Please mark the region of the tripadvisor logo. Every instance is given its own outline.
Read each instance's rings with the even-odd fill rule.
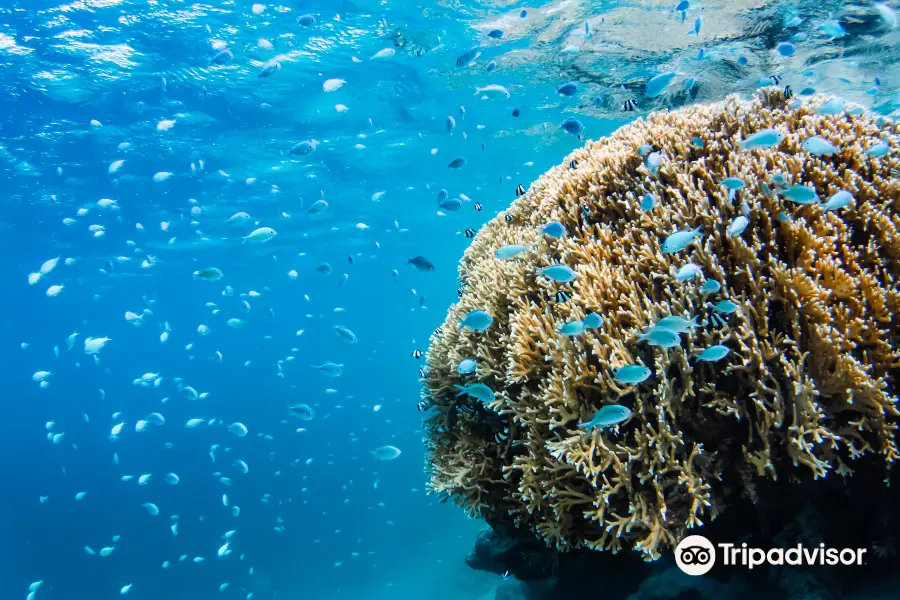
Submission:
[[[868,549],[860,548],[855,549],[849,548],[840,549],[827,547],[823,544],[809,548],[799,544],[789,548],[774,548],[766,550],[759,548],[750,547],[745,543],[738,546],[731,543],[720,543],[715,545],[704,536],[694,535],[684,538],[677,546],[675,552],[676,565],[685,573],[692,576],[704,575],[710,571],[719,559],[720,564],[727,566],[737,566],[752,569],[761,565],[788,566],[860,566],[865,564],[864,557]]]

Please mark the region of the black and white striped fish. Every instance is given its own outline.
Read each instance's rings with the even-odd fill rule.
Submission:
[[[786,85],[784,88],[783,94],[785,99],[790,99],[793,97],[793,93],[790,85]]]
[[[770,82],[771,80],[772,85],[780,85],[781,81],[782,81],[782,77],[778,75],[773,75],[769,76],[769,78]]]
[[[475,229],[471,228],[467,228],[464,233],[466,238],[470,239],[474,237],[476,233]]]
[[[477,411],[476,410],[475,408],[466,404],[459,404],[458,406],[457,404],[457,409],[461,412],[467,414],[473,414]]]
[[[570,169],[577,169],[578,165],[578,164],[577,160],[571,160],[569,164]]]
[[[462,288],[457,288],[457,294],[460,299],[463,295],[463,291]]]
[[[430,407],[430,402],[427,400],[422,400],[417,403],[417,410],[420,411],[425,411],[429,409]]]
[[[514,219],[514,217],[510,214],[506,214],[504,218],[506,223],[508,224],[512,222]]]
[[[476,211],[481,211],[483,210],[483,206],[479,203],[477,202],[473,204]]]
[[[555,295],[555,302],[560,303],[568,302],[571,298],[571,294],[563,290],[558,290]]]
[[[509,438],[509,430],[505,428],[503,432],[497,432],[494,436],[494,440],[498,443],[502,443],[506,442]]]
[[[622,106],[622,112],[633,112],[637,107],[637,103],[635,98],[625,100]]]
[[[414,349],[411,355],[414,359],[419,359],[423,356],[423,352],[422,351],[418,349]]]
[[[519,184],[516,188],[516,197],[520,197],[526,193],[526,191],[523,185]]]
[[[582,215],[584,219],[588,219],[590,215],[590,211],[587,205],[581,204],[581,209]]]

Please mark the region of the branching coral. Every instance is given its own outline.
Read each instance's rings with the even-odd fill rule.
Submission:
[[[801,477],[823,478],[833,470],[848,477],[860,463],[888,469],[898,456],[896,378],[900,377],[900,183],[891,171],[900,168],[896,125],[864,115],[819,115],[820,97],[803,104],[785,99],[779,90],[765,90],[749,103],[732,98],[722,103],[653,114],[579,150],[531,185],[529,191],[478,233],[459,265],[463,294],[431,341],[422,393],[432,412],[426,422],[432,489],[493,523],[510,521],[559,549],[636,550],[651,560],[724,509],[724,482],[766,478],[787,485]],[[701,326],[682,335],[681,345],[668,349],[642,344],[637,335],[668,315],[698,318]],[[854,196],[848,207],[827,211],[822,204],[797,204],[782,193],[793,185],[811,185],[823,201],[843,189]],[[578,428],[607,404],[627,405],[633,417],[614,430]],[[560,335],[558,327],[593,312],[604,317],[602,327],[571,337]],[[678,253],[663,253],[661,244],[673,231],[699,228],[703,235]],[[784,134],[776,147],[741,150],[740,141],[770,127]],[[723,287],[706,294],[699,279],[677,281],[675,272],[690,261]],[[617,381],[614,370],[630,363],[650,367],[651,379],[633,386]],[[486,331],[459,330],[460,319],[475,309],[488,311],[495,320]],[[493,403],[459,395],[454,385],[481,381],[497,393]],[[541,276],[537,269],[558,263],[568,265],[578,276],[568,285]],[[831,156],[810,155],[800,144],[811,136],[823,137],[839,149]],[[720,362],[697,362],[701,349],[724,343],[732,352]],[[500,261],[493,254],[507,243],[531,246],[515,259]],[[559,220],[568,233],[559,239],[541,234],[541,226]],[[739,307],[734,314],[714,314],[712,305],[726,298]],[[476,373],[460,376],[456,366],[466,357],[478,360]],[[875,158],[866,151],[884,138],[891,147],[889,155]],[[744,233],[728,232],[729,225],[742,214],[750,221]],[[721,185],[726,178],[740,178],[744,188],[734,192]],[[643,195],[654,194],[656,207],[642,210]]]

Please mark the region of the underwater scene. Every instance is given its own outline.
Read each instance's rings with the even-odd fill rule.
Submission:
[[[331,600],[545,600],[572,597],[612,600],[900,599],[898,444],[900,355],[900,5],[897,1],[720,0],[376,1],[1,0],[0,10],[0,165],[4,394],[0,600]]]

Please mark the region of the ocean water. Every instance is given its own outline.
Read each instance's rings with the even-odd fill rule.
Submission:
[[[457,264],[473,231],[511,204],[518,185],[527,186],[576,148],[652,111],[751,93],[763,84],[833,94],[889,117],[898,107],[896,7],[840,2],[699,1],[681,14],[673,2],[444,2],[360,1],[264,3],[6,0],[0,4],[0,158],[3,405],[0,598],[26,598],[31,582],[42,581],[31,600],[250,598],[477,599],[514,584],[497,574],[469,569],[464,560],[483,524],[426,492],[419,372],[430,335],[457,298]],[[667,92],[648,99],[644,86],[656,73],[678,72]],[[313,420],[299,420],[288,408],[299,403],[315,409]],[[583,140],[560,127],[568,117],[583,123]],[[329,377],[310,365],[343,364],[340,377]],[[87,338],[110,338],[97,354],[84,352]],[[439,206],[439,191],[462,201],[458,211]],[[401,450],[394,460],[379,460],[374,451],[388,445]],[[263,244],[247,237],[263,226],[277,233]],[[193,274],[203,268],[221,269],[221,280],[207,281]],[[425,256],[434,270],[419,270],[409,261]],[[353,330],[355,343],[337,334],[335,325]],[[242,224],[227,223],[236,212],[250,215]],[[578,83],[570,96],[557,91],[568,82]],[[488,84],[506,87],[498,92],[475,92]]]

